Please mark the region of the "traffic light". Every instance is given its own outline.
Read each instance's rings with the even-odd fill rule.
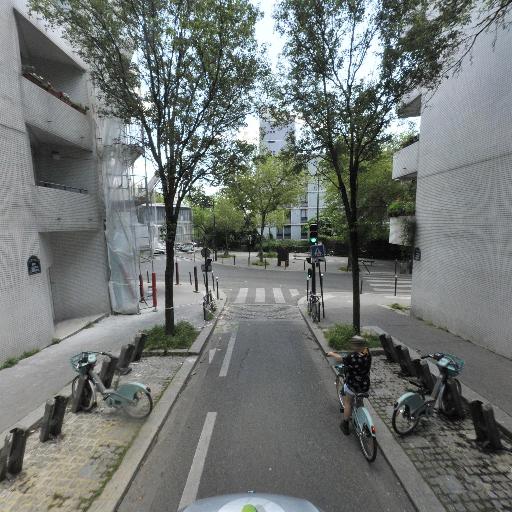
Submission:
[[[316,224],[311,224],[309,228],[309,242],[312,244],[317,244],[318,240],[318,224],[314,223]]]

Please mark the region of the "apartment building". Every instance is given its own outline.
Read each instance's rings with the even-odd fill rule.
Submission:
[[[115,242],[116,232],[124,221],[131,222],[126,170],[138,155],[137,151],[120,137],[122,126],[113,119],[100,120],[96,115],[95,100],[85,65],[58,34],[45,28],[43,20],[29,15],[24,0],[5,0],[0,3],[0,164],[3,187],[0,201],[0,362],[30,349],[39,349],[53,342],[56,324],[65,320],[109,313],[112,305],[117,312],[134,312],[138,310],[135,282],[135,261],[131,256],[131,236]]]
[[[315,163],[311,162],[308,167],[308,171],[310,178],[305,186],[304,193],[298,204],[290,206],[286,208],[286,217],[284,226],[281,228],[270,226],[265,229],[265,233],[277,239],[304,240],[308,239],[308,221],[317,218],[317,214],[324,208],[324,197],[325,191],[317,176]],[[267,150],[276,155],[285,147],[288,142],[289,137],[296,134],[298,129],[296,121],[283,126],[276,125],[266,119],[260,119],[260,150]]]
[[[142,204],[137,207],[137,217],[140,224],[147,226],[148,223],[157,227],[156,233],[161,227],[165,225],[165,221],[166,217],[165,212],[165,208],[163,203],[151,203],[148,205]],[[193,233],[192,209],[187,206],[181,206],[178,213],[178,220],[176,228],[176,236],[175,241],[178,243],[192,242],[194,238]]]
[[[396,153],[393,164],[393,179],[417,178],[416,215],[416,232],[412,286],[412,311],[415,315],[500,354],[512,358],[512,317],[511,312],[512,276],[512,32],[503,30],[481,34],[473,49],[471,59],[465,58],[461,72],[446,79],[432,96],[418,90],[406,97],[399,112],[402,117],[421,116],[420,140]],[[392,238],[398,244],[397,229],[398,218],[392,228]]]

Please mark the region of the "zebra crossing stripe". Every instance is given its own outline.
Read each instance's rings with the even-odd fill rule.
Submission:
[[[247,298],[248,290],[248,288],[240,288],[240,289],[237,296],[234,301],[234,303],[245,303]]]
[[[296,289],[290,289],[289,291],[292,297],[295,297],[299,295],[299,291]]]
[[[257,303],[264,303],[265,301],[265,289],[263,288],[256,288],[256,292],[255,301]]]
[[[285,303],[285,300],[281,289],[279,288],[273,288],[274,299],[276,303]]]

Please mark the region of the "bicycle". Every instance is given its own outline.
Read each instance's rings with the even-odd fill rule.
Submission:
[[[72,382],[72,396],[74,401],[76,395],[78,383],[81,376],[85,376],[86,380],[82,395],[80,406],[85,411],[89,411],[97,404],[96,391],[98,391],[107,405],[114,408],[121,408],[130,416],[134,418],[143,418],[148,416],[151,412],[153,407],[153,403],[149,387],[136,382],[123,383],[117,388],[107,389],[99,377],[94,371],[98,354],[112,358],[111,354],[104,352],[92,352],[82,352],[71,357],[71,364],[74,370],[79,374]]]
[[[398,435],[406,435],[413,431],[417,426],[421,417],[431,417],[436,407],[448,417],[460,414],[461,405],[458,399],[461,395],[461,386],[459,381],[455,378],[462,370],[464,366],[464,361],[456,356],[438,352],[438,353],[422,355],[420,359],[433,358],[441,373],[437,378],[430,398],[426,398],[428,390],[420,384],[414,381],[408,381],[418,387],[418,392],[407,391],[395,403],[392,418],[392,427]],[[452,396],[454,393],[448,383],[452,384],[456,389],[455,393],[459,396]]]
[[[364,398],[368,398],[368,393],[356,393],[353,398],[352,403],[352,428],[356,435],[359,441],[361,450],[368,462],[372,462],[376,459],[377,451],[376,429],[370,414],[364,404]],[[340,407],[340,412],[343,413],[344,407],[343,400],[344,394],[343,390],[346,376],[346,367],[342,364],[336,364],[334,367],[336,375],[336,391]]]
[[[203,305],[204,319],[207,320],[208,314],[213,315],[217,308],[217,306],[211,290],[207,290],[209,291],[203,296]]]
[[[316,294],[309,293],[308,302],[308,312],[312,318],[313,322],[320,323],[320,310],[321,312],[320,296]]]

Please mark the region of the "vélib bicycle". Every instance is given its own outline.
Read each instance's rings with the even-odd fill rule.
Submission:
[[[452,354],[438,353],[422,355],[422,359],[429,358],[433,359],[440,370],[440,374],[436,380],[431,396],[427,397],[428,390],[415,382],[408,381],[418,387],[418,392],[406,392],[395,402],[392,418],[392,426],[399,435],[406,435],[413,431],[417,426],[421,417],[432,417],[436,406],[447,416],[454,416],[457,412],[457,399],[460,399],[461,391],[460,382],[455,378],[462,370],[465,362]],[[452,396],[454,392],[450,390],[454,386],[459,397]],[[451,386],[446,385],[450,382]]]
[[[319,295],[310,292],[308,298],[308,311],[313,321],[318,323],[320,322],[321,306],[321,299]]]
[[[124,383],[116,388],[107,389],[99,377],[94,371],[98,354],[112,358],[113,356],[106,352],[93,352],[90,351],[77,354],[71,358],[71,364],[74,370],[80,374],[72,381],[72,397],[75,398],[78,386],[78,382],[81,375],[86,376],[85,386],[83,391],[80,405],[83,411],[90,411],[96,403],[96,391],[98,391],[108,406],[115,408],[121,408],[130,416],[134,418],[143,418],[149,415],[152,411],[153,405],[150,388],[142,384],[135,382]]]
[[[359,441],[361,450],[366,459],[371,463],[376,459],[377,451],[376,429],[370,414],[364,404],[364,398],[368,398],[368,393],[356,393],[352,401],[352,428]],[[342,414],[344,410],[343,399],[343,391],[346,374],[346,367],[342,364],[336,364],[334,367],[336,374],[336,391],[340,407],[340,411]]]

